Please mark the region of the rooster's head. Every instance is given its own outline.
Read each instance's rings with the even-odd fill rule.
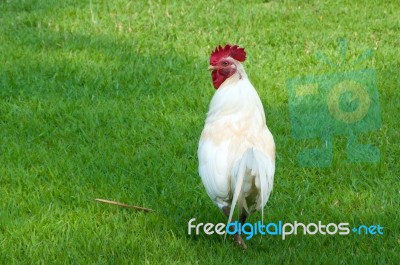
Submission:
[[[240,69],[242,69],[241,62],[244,62],[246,58],[246,54],[245,50],[237,45],[230,46],[232,45],[227,44],[224,48],[220,45],[211,53],[209,70],[211,70],[212,80],[215,89],[218,89],[223,82],[234,74]]]

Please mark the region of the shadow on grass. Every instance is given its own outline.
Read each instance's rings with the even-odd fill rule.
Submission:
[[[62,204],[77,203],[70,199],[82,196],[75,207],[85,208],[96,196],[154,208],[160,216],[161,221],[175,231],[187,231],[184,225],[193,216],[192,210],[199,214],[205,197],[197,171],[197,142],[203,122],[209,98],[201,96],[207,75],[206,68],[207,62],[170,51],[166,54],[141,54],[132,40],[102,35],[88,35],[40,29],[32,22],[17,26],[17,32],[7,31],[5,48],[14,48],[4,56],[5,62],[0,68],[0,96],[4,104],[2,108],[4,129],[1,136],[8,141],[8,145],[2,147],[3,161],[14,165],[28,174],[20,176],[16,170],[8,169],[8,175],[17,178],[25,177],[32,178],[30,190],[38,189],[49,190],[42,194],[44,204],[57,200]],[[61,199],[54,199],[54,189],[63,186],[63,194],[55,192]],[[196,65],[204,65],[204,70],[196,69]],[[210,202],[205,208],[213,207]],[[194,191],[200,198],[193,196]],[[32,6],[26,8],[32,11]]]

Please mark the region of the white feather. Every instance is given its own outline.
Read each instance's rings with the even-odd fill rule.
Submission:
[[[205,125],[200,139],[198,151],[199,165],[199,172],[208,195],[221,210],[225,206],[231,207],[229,221],[230,223],[236,203],[240,211],[246,211],[250,214],[256,210],[263,210],[272,190],[275,167],[275,146],[273,137],[266,125],[264,110],[260,99],[256,91],[248,79],[244,70],[239,63],[238,72],[226,80],[215,93],[210,104]]]

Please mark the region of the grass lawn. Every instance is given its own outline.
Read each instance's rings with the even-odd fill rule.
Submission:
[[[400,260],[400,118],[399,88],[400,84],[400,4],[393,1],[353,1],[349,3],[330,1],[302,3],[298,1],[217,1],[209,3],[200,1],[2,0],[0,4],[0,264],[241,264],[398,264]],[[207,69],[210,52],[216,44],[236,43],[246,48],[249,57],[244,66],[265,107],[268,125],[274,135],[277,147],[275,187],[265,212],[265,222],[347,222],[351,225],[380,225],[384,227],[384,235],[293,235],[284,240],[278,236],[256,236],[247,242],[249,251],[243,252],[219,235],[187,235],[187,222],[194,217],[200,222],[226,222],[225,218],[207,196],[197,172],[197,146],[210,100],[214,92]],[[353,71],[366,68],[375,69],[382,124],[379,130],[360,134],[360,140],[380,148],[380,163],[351,163],[346,160],[346,136],[335,136],[332,165],[324,168],[309,168],[300,166],[297,159],[299,152],[318,141],[298,141],[292,136],[286,80],[298,76]],[[346,37],[348,45],[344,66],[334,67],[323,63],[314,56],[321,51],[335,63],[341,60],[338,41]],[[103,198],[154,209],[156,213],[146,213],[95,202],[94,198]],[[350,64],[369,47],[374,54],[356,66]],[[261,214],[254,214],[249,222],[256,222]]]

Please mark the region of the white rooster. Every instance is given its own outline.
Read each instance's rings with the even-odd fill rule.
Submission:
[[[272,190],[275,168],[275,145],[273,137],[267,126],[262,103],[255,89],[249,80],[241,62],[245,61],[246,53],[242,47],[227,45],[223,47],[219,46],[211,53],[209,70],[211,71],[212,81],[216,91],[211,101],[204,128],[201,135],[198,148],[199,172],[208,195],[227,217],[230,223],[236,204],[239,211],[239,222],[244,223],[247,217],[255,211],[261,211],[263,217],[263,209],[266,204]],[[246,245],[240,235],[236,234],[233,239],[246,250]]]

